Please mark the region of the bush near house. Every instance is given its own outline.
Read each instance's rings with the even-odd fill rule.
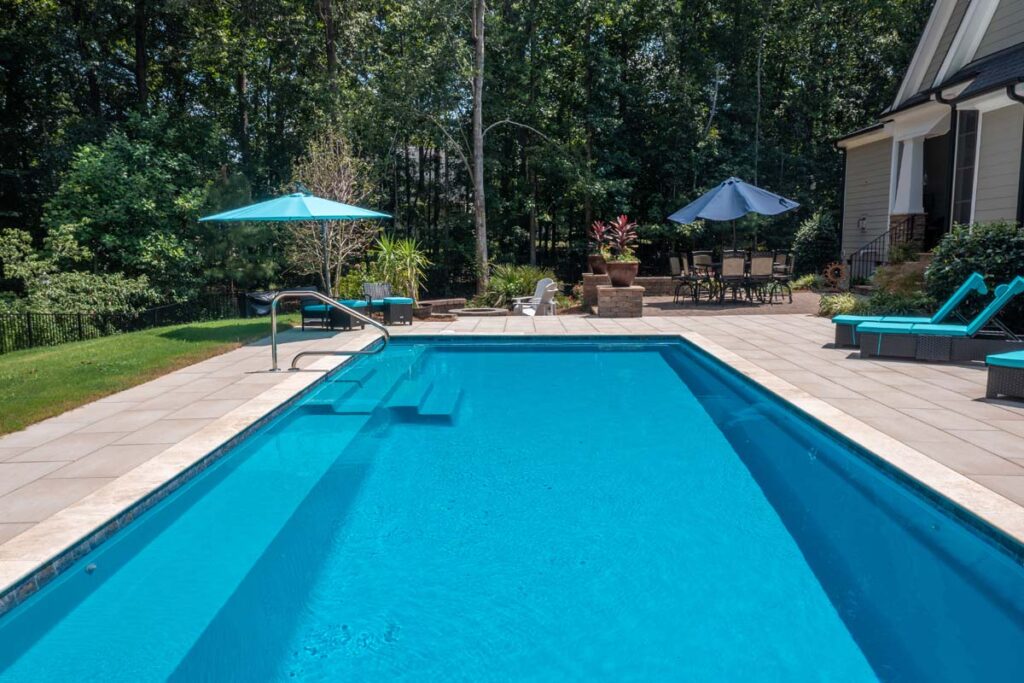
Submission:
[[[925,273],[925,285],[927,293],[937,301],[944,300],[954,292],[973,271],[984,275],[990,288],[1008,282],[1018,275],[1024,275],[1024,229],[1015,222],[997,221],[988,223],[955,226],[933,251],[933,258]],[[1024,330],[1024,302],[1018,298],[1003,308],[1002,320],[1016,330]],[[989,297],[972,297],[964,309],[966,314],[977,313],[987,302]]]
[[[795,261],[795,275],[801,275],[822,272],[827,265],[837,260],[839,252],[840,233],[831,215],[818,211],[802,223],[793,241],[792,250]]]

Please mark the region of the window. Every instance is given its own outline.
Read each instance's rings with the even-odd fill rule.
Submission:
[[[965,111],[959,113],[957,129],[956,156],[954,171],[954,184],[952,214],[952,221],[956,223],[965,224],[970,222],[972,213],[979,121],[979,113],[975,111]]]

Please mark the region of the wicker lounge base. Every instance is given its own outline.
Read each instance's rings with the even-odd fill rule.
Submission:
[[[999,338],[933,336],[929,335],[881,334],[865,332],[858,335],[861,358],[879,357],[898,358],[935,362],[960,362],[983,361],[987,355],[1024,349],[1024,342],[1014,342]]]
[[[913,335],[894,334],[860,333],[858,340],[861,356],[865,358],[876,357],[887,357],[912,359],[916,357],[917,349],[917,337]]]
[[[855,330],[856,325],[835,324],[835,346],[840,347],[856,347],[857,345]]]
[[[1002,396],[1024,399],[1024,368],[1016,368],[995,366],[989,365],[988,370],[988,376],[986,394],[986,398],[995,398]]]

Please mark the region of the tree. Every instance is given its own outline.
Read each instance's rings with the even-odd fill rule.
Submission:
[[[289,224],[291,240],[287,256],[293,269],[300,274],[316,273],[324,292],[333,293],[342,274],[355,258],[364,254],[378,232],[378,225],[371,221],[324,221],[320,222],[302,222]],[[309,189],[314,195],[352,205],[359,205],[369,199],[373,188],[367,163],[354,155],[348,141],[339,133],[332,130],[313,140],[305,156],[296,163],[293,170],[293,182]]]

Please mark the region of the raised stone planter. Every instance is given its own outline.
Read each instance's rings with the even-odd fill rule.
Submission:
[[[601,286],[610,286],[610,279],[607,274],[601,274],[583,273],[583,291],[582,304],[585,312],[589,313],[593,313],[598,303],[597,287]]]
[[[602,318],[633,318],[642,317],[643,305],[643,299],[645,287],[635,285],[628,287],[597,286],[598,304],[598,316]]]

